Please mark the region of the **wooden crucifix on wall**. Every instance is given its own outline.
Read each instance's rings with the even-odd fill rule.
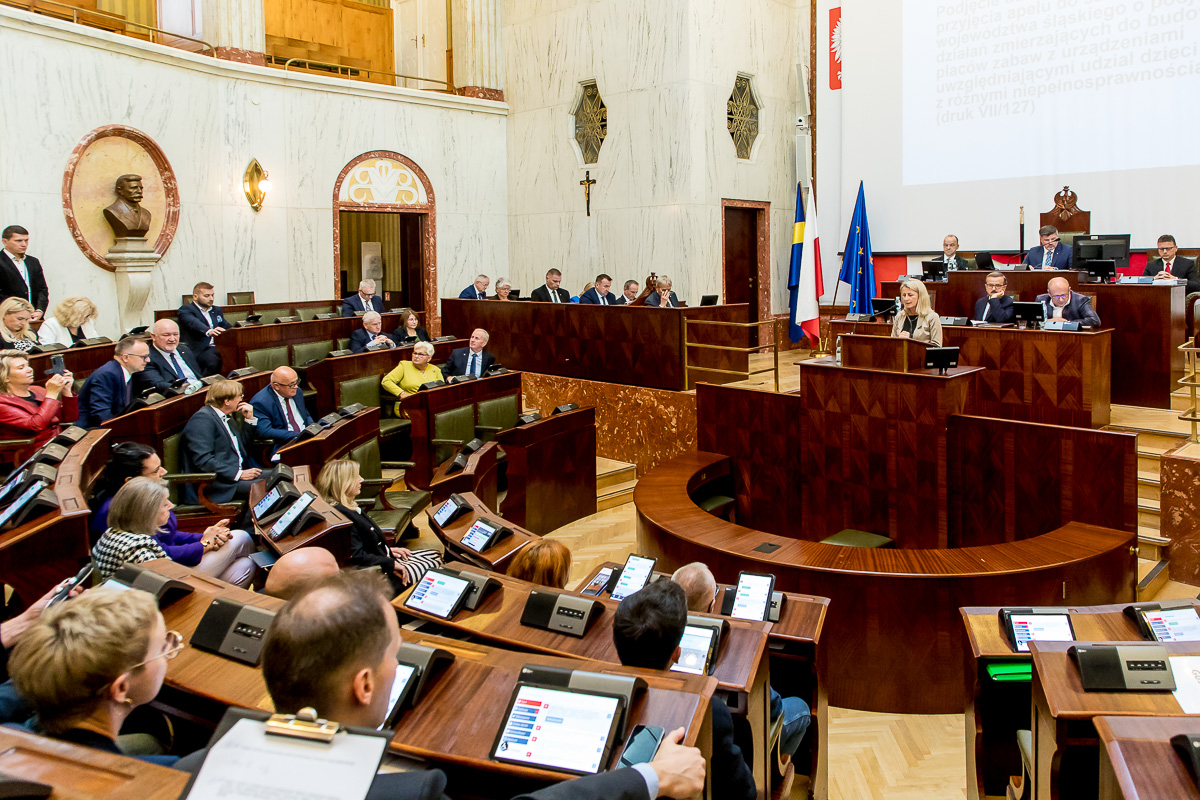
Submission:
[[[585,178],[579,182],[581,186],[583,186],[585,191],[586,215],[590,217],[590,192],[591,186],[597,182],[593,179],[590,179],[590,170],[585,172]]]

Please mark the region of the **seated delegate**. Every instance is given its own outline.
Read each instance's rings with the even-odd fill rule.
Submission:
[[[392,335],[398,345],[405,346],[412,344],[418,341],[429,342],[431,338],[425,328],[420,326],[417,314],[410,308],[401,308],[399,313],[400,325]]]
[[[208,486],[207,495],[213,502],[226,503],[235,498],[245,499],[249,496],[251,483],[261,475],[261,467],[253,455],[251,433],[258,425],[252,405],[244,402],[242,385],[236,381],[222,380],[210,385],[206,395],[206,404],[189,419],[182,432],[182,449],[185,472],[213,472],[218,477]],[[188,498],[195,496],[195,488],[185,487]]]
[[[111,578],[125,564],[140,564],[159,559],[168,559],[167,554],[155,536],[158,531],[168,524],[172,507],[167,486],[156,478],[138,476],[127,481],[118,489],[108,506],[106,521],[107,527],[92,549],[92,560],[95,571],[101,582]]]
[[[35,308],[26,301],[17,297],[10,297],[0,304],[0,339],[4,340],[0,344],[3,348],[28,352],[38,345],[38,338],[29,325]]]
[[[38,332],[38,340],[40,344],[60,344],[67,347],[77,344],[86,339],[99,336],[92,321],[97,317],[98,312],[94,303],[86,297],[76,296],[64,299],[56,305],[52,316],[44,320]]]
[[[186,381],[185,385],[193,390],[199,387],[205,374],[194,354],[184,345],[180,344],[180,332],[176,323],[169,319],[160,319],[152,325],[149,358],[143,370],[133,375],[132,388],[136,394],[150,387],[159,392],[165,391],[180,380]]]
[[[400,401],[416,393],[424,383],[444,380],[440,368],[430,363],[434,352],[434,346],[428,342],[418,342],[413,348],[410,361],[401,361],[396,367],[382,378],[381,385],[383,390],[398,398],[394,408],[395,415],[399,417],[403,416]]]
[[[1013,322],[1015,315],[1013,298],[1006,293],[1007,287],[1006,277],[1002,272],[992,271],[985,279],[985,296],[977,300],[972,317],[973,320],[996,324]]]
[[[359,284],[357,293],[344,298],[341,313],[342,317],[351,317],[363,312],[372,311],[383,313],[383,300],[376,295],[376,284],[374,280],[368,279],[362,279]]]
[[[352,332],[349,341],[351,352],[356,353],[363,353],[370,346],[379,345],[386,349],[396,348],[396,341],[390,336],[382,331],[382,317],[378,312],[368,311],[362,317],[362,328]]]
[[[446,376],[465,375],[474,375],[481,378],[495,363],[495,357],[483,349],[491,338],[488,332],[482,329],[475,329],[471,334],[468,347],[458,348],[452,351],[450,359],[446,366],[445,372]]]
[[[633,303],[637,298],[639,291],[639,283],[635,280],[627,280],[623,286],[623,295],[614,298],[614,305],[628,305]]]
[[[656,291],[650,293],[645,300],[645,305],[655,307],[676,308],[680,306],[679,299],[672,290],[673,283],[669,276],[664,275],[658,277],[656,283]]]
[[[475,299],[482,300],[487,298],[487,290],[490,284],[490,279],[487,275],[478,274],[472,286],[468,286],[459,293],[459,299]]]
[[[1039,229],[1040,245],[1032,247],[1028,252],[1022,262],[1033,269],[1043,269],[1068,270],[1073,268],[1073,253],[1072,248],[1061,243],[1059,239],[1059,233],[1055,227],[1047,225]]]
[[[1165,234],[1158,238],[1157,243],[1158,258],[1149,261],[1142,275],[1152,276],[1157,280],[1180,279],[1186,280],[1186,293],[1200,292],[1200,272],[1197,268],[1196,260],[1178,256],[1176,241],[1173,235]]]
[[[947,271],[968,269],[968,266],[964,259],[957,257],[957,252],[959,245],[958,237],[953,234],[948,234],[943,241],[943,253],[931,260],[945,262]]]
[[[1091,298],[1073,291],[1065,278],[1053,278],[1047,285],[1048,293],[1037,296],[1037,301],[1043,303],[1046,319],[1062,319],[1068,321],[1077,321],[1084,325],[1095,327],[1100,327],[1100,319],[1091,304]]]
[[[339,459],[325,463],[316,481],[316,490],[324,500],[332,505],[351,522],[349,564],[361,567],[378,567],[389,580],[395,594],[412,585],[428,571],[442,566],[442,554],[435,550],[410,550],[403,547],[390,545],[384,533],[372,519],[360,510],[356,501],[361,492],[362,480],[358,463],[349,459]]]
[[[891,336],[902,338],[911,338],[915,341],[925,342],[935,347],[941,347],[943,340],[941,321],[937,314],[932,310],[929,295],[923,283],[915,280],[907,280],[902,283],[900,292],[901,308],[894,321]]]
[[[569,576],[572,558],[569,548],[557,539],[543,538],[524,546],[520,549],[507,570],[509,576],[532,583],[556,589],[565,589]]]
[[[26,354],[15,350],[1,350],[0,355],[0,439],[32,439],[33,443],[18,454],[19,460],[23,460],[60,433],[64,422],[69,422],[77,416],[79,400],[72,394],[73,375],[69,371],[49,377],[44,388],[33,385],[35,374]]]
[[[144,340],[130,337],[116,342],[113,358],[88,376],[79,392],[79,415],[77,423],[81,427],[98,428],[104,421],[123,414],[133,399],[132,376],[144,370],[149,360],[149,346]]]
[[[490,299],[506,301],[509,301],[512,288],[511,283],[507,278],[502,277],[497,280],[496,289],[496,294]]]
[[[592,286],[580,295],[580,304],[611,305],[615,305],[615,298],[611,292],[612,278],[606,274],[599,274]]]
[[[271,375],[270,383],[253,397],[250,404],[258,421],[256,428],[258,435],[274,442],[274,450],[296,438],[313,421],[303,397],[299,392],[299,378],[295,370],[285,366],[274,369]]]
[[[569,291],[561,288],[562,278],[562,272],[555,268],[551,268],[545,275],[545,283],[531,291],[530,300],[536,302],[545,302],[561,304],[571,302]]]
[[[256,549],[247,531],[230,529],[228,519],[206,527],[203,533],[180,531],[178,520],[172,508],[167,514],[166,522],[154,530],[153,537],[171,560],[205,574],[244,588],[251,585],[257,568],[249,557]],[[123,442],[115,446],[92,501],[93,512],[88,523],[94,538],[103,536],[109,528],[110,509],[117,493],[132,479],[141,477],[160,482],[166,471],[154,450],[146,445],[133,442]]]

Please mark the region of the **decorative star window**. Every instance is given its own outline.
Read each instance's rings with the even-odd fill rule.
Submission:
[[[579,102],[573,112],[575,121],[575,138],[580,148],[585,164],[597,164],[599,151],[607,134],[607,109],[600,95],[595,81],[582,83],[583,89]]]
[[[749,159],[759,131],[759,104],[754,94],[749,76],[738,75],[733,91],[727,103],[727,127],[735,145],[738,159]]]

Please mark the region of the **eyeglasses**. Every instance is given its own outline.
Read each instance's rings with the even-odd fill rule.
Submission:
[[[168,660],[173,660],[185,646],[183,636],[175,631],[169,629],[166,633],[164,643],[165,649],[157,655],[136,664],[123,671],[122,674],[130,673],[161,658]],[[97,696],[103,695],[114,681],[110,681],[97,691]]]
[[[997,283],[987,282],[986,284],[987,288],[998,289],[1006,288],[1006,283]]]
[[[278,388],[290,389],[297,388],[299,384],[299,381],[295,381],[288,383],[282,383],[272,382],[272,385]]]
[[[1168,245],[1158,245],[1157,250],[1161,252],[1170,251],[1176,249],[1176,244],[1170,244]]]
[[[150,360],[150,354],[142,355],[134,353],[126,353],[125,355],[133,357],[142,359],[144,361]]]
[[[1065,299],[1069,297],[1069,291],[1068,293],[1058,294],[1051,294],[1052,299],[1057,300]]]

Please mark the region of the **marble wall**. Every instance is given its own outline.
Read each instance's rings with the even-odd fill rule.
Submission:
[[[702,294],[722,291],[721,199],[770,202],[771,306],[762,312],[787,310],[786,280],[795,210],[795,136],[796,64],[808,55],[808,2],[792,0],[505,0],[502,11],[509,140],[510,279],[526,292],[540,284],[547,268],[558,267],[564,271],[564,288],[576,293],[600,271],[620,282],[655,272],[672,276],[679,297],[695,305]],[[572,112],[580,94],[580,82],[595,80],[608,112],[608,133],[596,164],[584,165],[574,140]],[[726,126],[726,105],[738,73],[750,74],[760,105],[760,133],[750,160],[739,160]],[[582,180],[586,169],[597,182],[591,189],[592,217],[586,217]]]
[[[0,225],[18,223],[31,230],[31,251],[45,266],[52,301],[74,294],[87,294],[101,307],[100,333],[117,334],[115,276],[88,261],[71,237],[62,208],[63,171],[72,149],[91,129],[122,123],[146,133],[161,146],[176,173],[182,203],[178,235],[156,270],[149,307],[173,307],[198,279],[214,282],[220,299],[230,290],[254,290],[261,301],[321,299],[334,293],[333,193],[339,171],[356,156],[370,150],[391,150],[409,157],[427,173],[436,198],[438,293],[455,294],[480,271],[496,274],[508,270],[508,213],[505,104],[351,82],[211,59],[0,6],[0,66],[10,110],[0,168]],[[270,173],[273,187],[261,212],[253,212],[242,193],[241,177],[251,158],[257,158]]]

